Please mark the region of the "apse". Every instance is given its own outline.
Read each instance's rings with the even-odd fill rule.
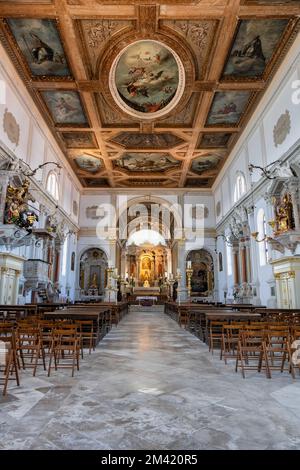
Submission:
[[[135,245],[139,246],[147,244],[147,245],[151,245],[155,246],[160,245],[166,245],[166,242],[162,235],[158,232],[154,230],[148,229],[143,229],[133,233],[129,236],[127,244],[130,245],[134,244]]]

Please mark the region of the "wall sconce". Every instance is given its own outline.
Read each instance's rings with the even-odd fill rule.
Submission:
[[[261,240],[258,240],[258,238],[259,232],[255,231],[257,232],[252,232],[251,235],[254,240],[259,243],[266,241],[270,241],[268,240],[272,238],[265,235]]]
[[[250,163],[248,166],[248,168],[250,175],[252,175],[255,168],[261,171],[262,175],[271,180],[275,179],[278,176],[274,175],[272,177],[273,169],[274,168],[270,168],[274,166],[274,162],[268,165],[264,168],[260,166],[254,165]]]
[[[276,221],[275,220],[272,220],[268,221],[268,224],[272,229],[274,231],[276,225]]]
[[[283,164],[282,161],[278,160],[276,161],[271,163],[265,167],[257,166],[259,165],[253,165],[251,162],[248,166],[248,169],[251,177],[252,174],[254,169],[257,169],[261,171],[262,175],[263,176],[270,180],[273,180],[279,177],[285,178],[290,177],[297,177],[297,175],[293,168],[289,165],[287,164]]]
[[[56,166],[57,168],[62,169],[62,166],[56,162],[52,161],[50,162],[46,162],[40,165],[32,171],[28,164],[28,166],[30,170],[29,172],[22,170],[21,169],[22,174],[27,177],[31,177],[35,175],[39,169],[40,169],[47,165],[52,164]]]

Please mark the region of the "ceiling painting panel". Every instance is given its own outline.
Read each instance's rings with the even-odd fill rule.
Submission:
[[[140,0],[119,0],[17,0],[13,2],[0,0],[0,39],[12,63],[72,167],[84,189],[151,187],[184,188],[210,188],[279,66],[286,55],[299,31],[300,0],[200,0],[196,2],[189,0],[158,0],[153,4]]]

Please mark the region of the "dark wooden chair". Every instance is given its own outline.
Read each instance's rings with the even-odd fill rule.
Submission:
[[[72,377],[74,377],[75,366],[79,371],[80,343],[80,338],[78,335],[77,327],[76,326],[72,329],[57,329],[53,331],[53,336],[50,356],[48,370],[48,376],[50,376],[52,367],[53,359],[54,361],[54,367],[56,371],[60,368],[70,368],[72,371]]]
[[[15,380],[18,387],[20,384],[19,377],[17,360],[16,355],[16,343],[13,329],[9,333],[9,331],[5,329],[0,329],[0,383],[3,387],[2,393],[4,397],[6,394],[9,380]]]

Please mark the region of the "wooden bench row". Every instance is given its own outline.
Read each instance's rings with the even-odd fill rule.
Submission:
[[[245,308],[237,309],[237,304],[229,305],[224,305],[223,307],[205,304],[183,303],[181,305],[171,302],[166,305],[165,312],[178,322],[179,325],[196,333],[203,341],[207,342],[209,326],[212,321],[236,322],[243,321],[257,321],[264,320],[294,322],[297,316],[300,320],[300,309],[269,309],[265,307]]]

